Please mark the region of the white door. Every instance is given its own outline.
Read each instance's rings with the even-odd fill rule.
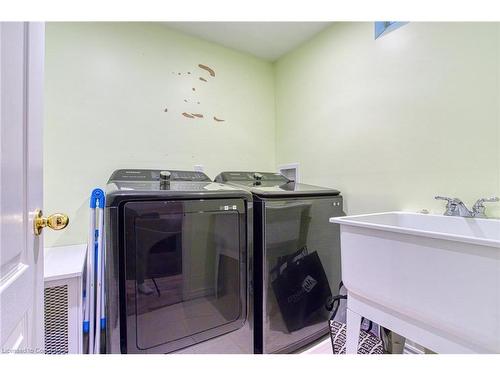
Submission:
[[[42,128],[43,112],[42,99],[43,89],[44,23],[30,23],[10,22],[0,24],[0,175],[0,352],[43,352],[44,345],[43,326],[43,237],[34,235],[33,220],[35,210],[42,207]]]

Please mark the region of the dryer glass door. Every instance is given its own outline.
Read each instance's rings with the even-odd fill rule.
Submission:
[[[228,207],[228,201],[210,200],[194,201],[151,201],[126,203],[124,207],[126,256],[127,333],[128,345],[135,344],[138,351],[157,348],[159,352],[170,352],[242,327],[246,317],[245,254],[245,236],[241,229],[244,210],[243,201],[236,201]]]
[[[330,314],[325,308],[326,301],[332,294],[336,294],[341,277],[340,272],[339,228],[329,223],[329,217],[342,216],[341,197],[322,197],[321,198],[273,199],[265,200],[265,226],[263,268],[264,277],[263,304],[264,353],[291,352],[326,334],[328,330],[327,320]]]

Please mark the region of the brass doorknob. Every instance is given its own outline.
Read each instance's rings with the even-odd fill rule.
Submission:
[[[53,214],[47,217],[44,217],[41,210],[37,209],[35,212],[34,221],[33,219],[34,227],[34,231],[35,235],[40,235],[43,228],[48,227],[54,230],[59,230],[63,229],[67,226],[69,222],[69,218],[66,214],[58,213]]]

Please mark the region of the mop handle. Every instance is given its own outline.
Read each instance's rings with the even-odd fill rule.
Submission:
[[[101,326],[101,330],[105,332],[106,326],[106,312],[105,308],[106,308],[105,302],[106,302],[105,294],[106,290],[105,288],[106,274],[105,275],[106,253],[105,247],[106,240],[104,228],[101,232],[102,234],[102,260],[101,265],[102,263],[101,271],[102,275],[101,284],[101,322],[100,320]]]
[[[89,257],[91,260],[90,276],[91,281],[90,294],[89,341],[89,354],[99,354],[100,350],[100,313],[101,291],[100,285],[102,269],[101,263],[103,219],[104,197],[104,192],[100,189],[93,189],[90,200],[91,220],[92,224],[89,231],[89,242],[91,240],[89,248]],[[96,214],[98,217],[98,225],[96,229]]]
[[[88,349],[89,354],[93,354],[94,346],[94,319],[95,321],[94,312],[94,260],[95,234],[95,208],[90,208],[90,220],[88,244],[87,261],[88,268],[87,269],[88,288],[86,292],[86,304],[88,307],[86,315],[88,316],[87,324],[88,336],[89,340]],[[85,322],[84,327],[85,329]]]
[[[84,304],[85,308],[84,312],[83,331],[85,333],[89,333],[90,309],[90,298],[89,296],[91,284],[91,277],[90,272],[92,265],[91,257],[92,251],[94,240],[93,233],[95,225],[95,211],[91,210],[89,226],[89,231],[87,248],[86,265],[87,273],[85,291],[83,298],[84,298]]]
[[[102,306],[101,307],[102,300],[102,262],[103,258],[102,249],[102,238],[103,216],[103,210],[98,208],[98,228],[96,232],[97,234],[97,260],[96,258],[97,266],[97,283],[96,306],[96,316],[95,329],[96,333],[94,354],[100,354],[101,328]]]

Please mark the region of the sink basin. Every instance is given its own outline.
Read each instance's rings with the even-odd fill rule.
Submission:
[[[412,327],[409,331],[414,337],[406,336],[434,351],[448,353],[500,353],[500,220],[468,218],[400,212],[382,213],[331,218],[330,222],[340,224],[342,277],[352,303],[359,301],[377,311],[384,311],[394,319],[387,319],[385,326],[391,329],[391,321],[400,321],[398,327],[406,324]]]

